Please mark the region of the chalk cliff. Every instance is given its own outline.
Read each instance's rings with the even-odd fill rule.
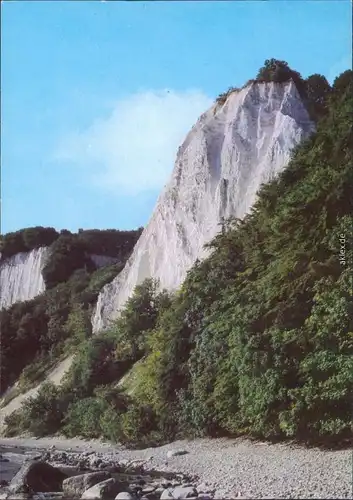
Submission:
[[[48,254],[48,247],[43,247],[27,252],[19,253],[0,262],[0,309],[10,307],[14,302],[30,300],[45,290],[45,284],[41,272]]]
[[[187,136],[178,151],[170,181],[161,194],[150,220],[135,246],[134,250],[124,269],[114,280],[102,289],[92,319],[94,332],[107,326],[110,320],[115,318],[135,287],[148,277],[158,278],[162,287],[172,290],[178,287],[197,258],[203,258],[206,254],[203,245],[212,239],[219,230],[219,221],[232,215],[242,219],[256,201],[256,194],[261,184],[267,182],[286,167],[293,148],[311,133],[314,128],[294,83],[290,81],[282,84],[274,83],[253,83],[241,90],[231,93],[223,105],[216,104],[203,114]]]
[[[42,270],[50,251],[49,247],[43,247],[27,252],[17,253],[16,255],[0,261],[0,309],[9,307],[16,302],[30,300],[45,291],[45,284],[42,275]],[[112,257],[103,255],[91,254],[90,257],[97,268],[107,266],[116,263],[119,259]]]

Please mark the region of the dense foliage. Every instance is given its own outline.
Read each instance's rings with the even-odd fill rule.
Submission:
[[[0,245],[1,259],[7,258],[21,252],[27,252],[43,246],[49,246],[59,237],[59,233],[53,228],[46,228],[38,226],[21,230],[14,232],[8,233],[4,235],[0,235]]]
[[[228,434],[272,438],[293,438],[310,442],[336,443],[353,437],[352,401],[353,385],[352,218],[351,173],[353,137],[352,131],[353,91],[352,72],[346,72],[337,78],[324,100],[325,112],[318,117],[317,132],[296,149],[286,170],[276,179],[261,188],[258,200],[244,220],[225,220],[221,231],[210,244],[211,255],[191,269],[180,290],[173,296],[158,292],[155,281],[148,280],[137,288],[121,316],[108,331],[93,339],[84,340],[74,364],[59,394],[49,389],[44,408],[60,408],[55,425],[69,435],[101,436],[130,443],[172,439],[177,437]],[[9,433],[32,428],[34,411],[33,401],[25,404],[23,410],[7,419]],[[318,86],[327,87],[322,79],[314,77],[311,81],[313,96]],[[318,104],[322,104],[319,90],[316,97]],[[48,427],[55,427],[48,414]]]
[[[42,435],[53,433],[60,429],[68,436],[96,437],[103,436],[108,439],[123,441],[130,444],[150,442],[154,435],[157,424],[154,411],[150,405],[136,402],[118,388],[115,384],[137,361],[147,354],[147,337],[156,328],[159,315],[171,305],[167,292],[158,292],[156,281],[151,279],[136,287],[134,295],[127,303],[121,317],[112,324],[109,330],[93,337],[87,336],[87,331],[83,323],[85,319],[82,308],[71,313],[66,324],[70,326],[70,334],[81,341],[76,348],[75,359],[60,388],[47,383],[42,386],[37,397],[27,400],[21,409],[7,418],[7,435],[14,435],[20,432],[27,431]]]
[[[197,435],[225,432],[271,437],[292,437],[304,439],[337,439],[352,435],[351,395],[353,391],[353,338],[351,285],[352,263],[352,201],[351,194],[352,126],[352,72],[338,93],[334,87],[327,114],[319,123],[317,133],[297,149],[288,167],[278,179],[263,187],[257,203],[243,222],[235,221],[210,243],[214,251],[211,257],[192,269],[171,309],[160,321],[161,332],[157,332],[159,357],[149,364],[148,375],[159,396],[158,408],[176,433],[188,431]]]
[[[76,270],[84,270],[90,273],[95,270],[95,266],[90,257],[92,254],[112,256],[119,262],[125,262],[130,254],[133,247],[141,233],[141,228],[136,231],[101,230],[79,230],[78,234],[61,234],[51,247],[48,259],[42,271],[43,277],[47,288],[51,288],[60,283],[66,282]]]
[[[25,368],[21,378],[24,383],[32,382],[45,374],[45,371],[67,347],[78,344],[91,335],[91,323],[90,318],[93,306],[102,287],[111,280],[120,272],[129,256],[140,233],[140,229],[136,231],[80,231],[78,235],[65,232],[57,237],[50,248],[49,258],[42,272],[47,288],[45,293],[29,301],[16,303],[9,309],[0,311],[1,337],[0,361],[1,365],[1,393],[14,382]],[[97,252],[115,252],[115,257],[119,260],[117,264],[97,269],[88,255]],[[19,233],[29,242],[28,233],[33,235],[32,241],[38,243],[42,231],[25,230]],[[101,247],[98,242],[100,233],[102,237]],[[42,237],[39,242],[45,242]]]
[[[79,229],[78,234],[65,230],[57,231],[53,228],[47,228],[38,226],[20,230],[15,232],[11,232],[4,235],[0,235],[0,247],[1,259],[7,258],[21,252],[27,252],[37,248],[50,246],[59,239],[63,241],[58,246],[57,250],[67,244],[80,247],[88,254],[97,254],[124,258],[125,254],[129,252],[131,247],[131,239],[136,239],[142,233],[142,227],[135,231],[103,230],[87,230]]]
[[[279,60],[273,59],[266,60],[263,67],[260,68],[256,77],[255,81],[260,82],[271,82],[282,83],[288,81],[292,79],[296,85],[297,88],[300,93],[305,92],[305,85],[302,77],[300,73],[290,68],[287,62]]]

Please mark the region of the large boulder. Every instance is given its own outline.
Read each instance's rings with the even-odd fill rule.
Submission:
[[[110,500],[116,496],[121,490],[121,486],[115,479],[111,478],[106,480],[95,485],[84,492],[81,497],[82,500]]]
[[[161,500],[182,500],[192,498],[197,498],[198,494],[197,490],[193,487],[177,487],[172,490],[169,489],[164,491],[161,496]]]
[[[15,494],[35,492],[45,492],[62,491],[62,483],[68,477],[63,472],[42,461],[32,461],[34,462],[25,463],[13,478],[10,483],[9,487],[9,491],[11,494]]]
[[[100,472],[100,471],[70,477],[64,480],[62,487],[65,494],[70,498],[80,498],[83,493],[90,488],[97,484],[112,477],[109,472],[104,471]]]

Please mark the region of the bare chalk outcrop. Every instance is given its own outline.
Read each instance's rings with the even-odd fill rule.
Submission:
[[[170,181],[160,196],[149,223],[140,237],[131,256],[122,272],[100,292],[92,320],[95,333],[106,327],[111,319],[116,317],[135,287],[148,277],[159,278],[161,287],[171,290],[176,289],[183,282],[187,272],[196,260],[207,256],[203,245],[212,239],[220,229],[219,223],[230,215],[242,219],[256,201],[256,194],[262,183],[266,183],[284,169],[290,158],[292,149],[315,130],[294,83],[290,81],[286,83],[254,83],[238,91],[231,93],[222,106],[216,104],[203,114],[192,129],[179,149]]]

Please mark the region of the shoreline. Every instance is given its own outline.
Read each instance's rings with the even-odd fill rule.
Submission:
[[[83,451],[92,450],[96,452],[105,452],[121,450],[121,446],[108,443],[95,439],[87,440],[76,438],[70,439],[63,436],[56,436],[40,438],[23,436],[10,438],[0,437],[0,447],[5,447],[44,450],[53,446],[58,450],[63,451],[67,451],[70,447],[74,451],[78,452]]]
[[[198,477],[200,483],[206,484],[217,491],[215,498],[250,498],[320,498],[353,499],[352,482],[352,450],[323,450],[316,448],[306,448],[290,443],[253,442],[245,438],[201,438],[189,441],[182,440],[158,447],[135,450],[126,449],[121,446],[97,440],[67,439],[59,435],[48,438],[37,438],[24,437],[0,439],[0,447],[15,447],[26,450],[46,450],[69,451],[73,453],[90,452],[102,457],[114,458],[118,460],[141,460],[148,461],[148,468],[166,472],[190,474]],[[171,457],[167,455],[169,450],[185,450],[185,454]]]

